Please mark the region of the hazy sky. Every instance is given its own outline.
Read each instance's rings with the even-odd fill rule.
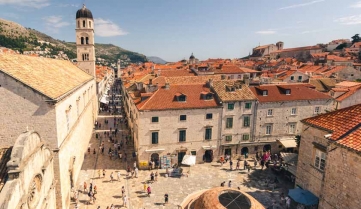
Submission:
[[[349,38],[356,33],[361,33],[361,1],[353,0],[0,0],[0,17],[20,23],[24,26],[36,29],[61,40],[75,41],[75,13],[84,3],[92,12],[95,19],[95,41],[99,43],[111,43],[126,49],[138,52],[148,56],[157,56],[169,61],[176,61],[189,57],[192,52],[198,59],[217,58],[236,58],[246,56],[255,46],[283,41],[286,48],[299,46],[312,45],[318,43],[326,43],[334,39]]]

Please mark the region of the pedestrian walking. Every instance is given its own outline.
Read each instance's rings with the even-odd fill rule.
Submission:
[[[226,181],[222,182],[220,186],[223,187],[225,186],[225,182]]]
[[[95,156],[96,152],[95,148],[94,147],[93,153]]]
[[[88,192],[87,185],[87,184],[88,183],[84,182],[84,187],[83,185],[84,189],[84,193],[87,192]]]
[[[118,171],[117,174],[117,180],[120,181],[120,171]]]
[[[97,194],[97,186],[95,184],[94,189],[94,194]]]
[[[231,159],[230,161],[230,169],[232,172],[233,168],[233,163]]]
[[[103,178],[105,178],[106,172],[104,168],[103,171]]]
[[[150,175],[151,178],[151,182],[154,182],[154,173],[152,171]]]
[[[125,194],[123,197],[123,207],[127,207],[127,197]]]
[[[228,187],[231,188],[232,184],[231,179],[228,183]]]
[[[244,170],[246,170],[248,165],[248,164],[247,160],[244,160]]]
[[[286,203],[286,209],[290,209],[291,207],[291,201],[290,197],[286,196],[288,197],[285,197]]]
[[[164,205],[166,205],[168,202],[168,198],[169,198],[168,194],[165,194],[164,197],[164,201],[165,201]]]
[[[125,189],[123,185],[121,191],[122,193],[122,197],[124,197],[125,193]]]
[[[89,188],[89,191],[92,191],[93,190],[93,186],[91,182]]]
[[[98,178],[100,178],[101,174],[101,170],[99,168],[98,173]]]
[[[151,191],[151,187],[148,185],[147,189],[148,197],[150,197]]]
[[[136,166],[135,171],[135,177],[138,178],[138,168]]]
[[[148,191],[147,190],[147,184],[145,182],[143,186],[144,188],[144,192]]]
[[[135,170],[136,167],[136,161],[134,161],[133,166]]]
[[[158,172],[156,170],[155,175],[155,181],[157,181],[158,176]]]
[[[110,181],[113,182],[113,172],[111,172],[110,177]]]
[[[238,160],[236,166],[236,170],[239,170],[240,168],[240,160]]]

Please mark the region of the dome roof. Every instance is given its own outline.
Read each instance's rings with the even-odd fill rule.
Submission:
[[[83,7],[77,11],[76,15],[76,19],[81,18],[89,18],[93,19],[93,17],[91,11],[84,6],[86,5],[83,5]]]
[[[190,59],[195,59],[195,58],[193,54],[193,52],[190,57]]]

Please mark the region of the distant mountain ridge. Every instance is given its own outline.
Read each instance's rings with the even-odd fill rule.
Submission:
[[[147,58],[148,60],[157,64],[164,64],[168,62],[166,61],[161,58],[154,56],[147,56]]]
[[[26,28],[19,24],[11,21],[5,20],[0,18],[0,46],[5,47],[22,52],[26,52],[33,53],[34,51],[41,56],[44,55],[44,56],[57,58],[62,52],[67,55],[60,57],[64,59],[76,59],[76,46],[75,42],[67,42],[55,39],[48,35],[31,28]],[[144,62],[148,61],[145,55],[127,50],[112,44],[95,44],[95,45],[96,54],[96,58],[104,63],[116,63],[118,59],[121,59],[121,63],[125,65],[131,63]]]

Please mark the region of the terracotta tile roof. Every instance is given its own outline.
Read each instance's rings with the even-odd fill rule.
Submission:
[[[327,58],[327,60],[332,60],[338,62],[343,62],[347,61],[351,62],[351,60],[349,58],[345,57],[341,57],[334,55],[328,55]]]
[[[339,102],[344,100],[356,93],[356,92],[361,91],[361,84],[358,86],[351,87],[346,90],[346,93],[343,94],[336,98],[336,101],[340,101]]]
[[[339,144],[358,151],[361,151],[361,104],[359,104],[342,109],[320,115],[302,120],[302,122],[308,125],[311,125],[317,128],[323,129],[332,133],[331,137],[328,139],[335,141]]]
[[[188,70],[161,70],[160,73],[161,76],[167,77],[171,77],[186,76],[194,76],[196,75],[192,72]]]
[[[201,92],[210,92],[210,89],[204,84],[188,84],[186,85],[171,85],[169,89],[161,88],[154,92],[151,97],[137,104],[137,108],[140,110],[156,110],[179,109],[185,109],[206,108],[210,108],[219,107],[215,99],[205,100],[201,98]],[[181,94],[186,95],[186,102],[179,102],[175,99],[176,95],[180,95]]]
[[[240,84],[240,88],[236,87],[239,83],[239,81],[229,80],[221,80],[219,81],[213,81],[213,88],[216,93],[223,102],[233,101],[250,100],[256,100],[256,98],[248,86],[243,84]],[[232,86],[235,86],[236,88],[234,92],[230,92],[230,91],[226,89]]]
[[[0,71],[27,85],[52,99],[56,99],[74,89],[93,79],[93,77],[83,71],[68,61],[45,58],[34,57],[22,55],[6,54],[0,54]]]
[[[361,83],[357,82],[346,81],[342,81],[342,82],[336,84],[335,86],[338,88],[346,88],[356,86],[361,85]]]
[[[260,103],[267,102],[278,102],[287,101],[308,100],[331,99],[333,98],[329,96],[323,93],[322,93],[310,88],[307,84],[282,84],[278,85],[263,85],[255,87],[250,87],[252,92],[255,94]],[[287,89],[291,90],[290,95],[286,95],[286,92],[285,94],[286,89]],[[264,90],[268,91],[268,95],[267,96],[263,96],[263,92]]]
[[[217,80],[221,80],[221,75],[209,75],[205,76],[191,76],[173,77],[167,77],[165,81],[171,84],[202,84],[206,83],[210,79]]]

